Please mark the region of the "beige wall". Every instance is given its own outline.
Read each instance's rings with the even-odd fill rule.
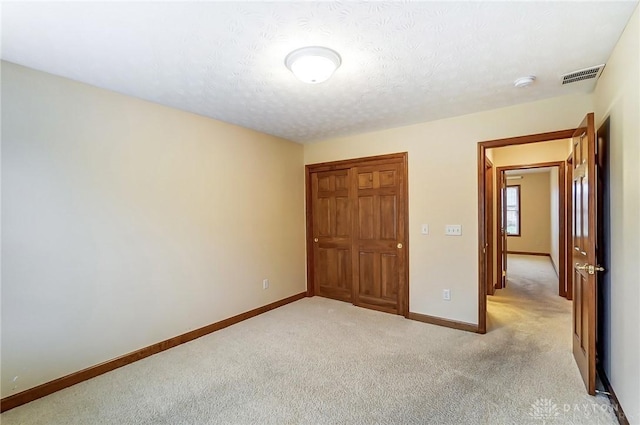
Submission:
[[[552,167],[549,176],[549,183],[550,201],[549,206],[550,228],[550,257],[557,275],[559,275],[560,259],[560,249],[559,245],[560,239],[560,224],[561,216],[559,211],[560,205],[560,184],[558,180],[559,168],[557,167]]]
[[[409,166],[410,311],[471,323],[478,323],[478,270],[477,143],[481,141],[564,129],[576,127],[593,107],[591,95],[576,95],[551,99],[543,101],[383,131],[322,141],[305,146],[305,163],[311,163],[407,151]],[[462,224],[463,236],[444,236],[445,224]],[[421,223],[430,224],[430,235],[420,235]],[[451,301],[442,300],[443,288],[451,289]]]
[[[494,158],[493,161],[496,167],[519,165],[525,165],[566,160],[571,152],[571,139],[553,140],[552,141],[510,146],[490,149],[486,152],[491,152]],[[579,126],[579,122],[572,126],[574,127]]]
[[[597,128],[609,116],[610,122],[609,166],[610,173],[611,264],[606,265],[610,271],[603,276],[608,284],[605,288],[609,292],[610,304],[608,308],[609,322],[604,325],[608,335],[605,342],[604,364],[607,374],[631,424],[640,424],[640,308],[640,265],[639,259],[640,246],[640,134],[640,8],[637,8],[598,81],[594,97]]]
[[[522,174],[522,179],[516,180],[508,180],[506,185],[520,185],[521,213],[521,229],[520,236],[509,236],[507,242],[507,251],[514,251],[536,253],[550,254],[550,246],[551,242],[550,235],[551,231],[550,208],[550,193],[549,172]]]
[[[305,290],[303,149],[302,145],[2,62],[2,398],[9,395],[140,348]],[[270,289],[262,290],[262,278],[270,278]]]

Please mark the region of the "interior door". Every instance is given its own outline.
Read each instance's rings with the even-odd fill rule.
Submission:
[[[573,267],[573,354],[589,394],[595,395],[596,367],[596,273],[598,271],[596,247],[596,186],[597,176],[594,116],[591,112],[585,118],[573,135],[572,207]]]
[[[493,211],[493,202],[494,170],[493,165],[487,158],[485,166],[485,239],[484,254],[485,270],[486,292],[489,295],[493,295],[495,291],[493,272],[494,272],[494,255],[493,251],[494,247],[493,242],[494,238]]]
[[[499,178],[500,186],[500,226],[501,252],[499,253],[500,259],[500,269],[501,273],[500,284],[500,288],[505,288],[507,281],[507,237],[507,186],[506,173],[501,169]]]
[[[350,173],[349,169],[336,170],[312,173],[311,179],[313,230],[314,291],[316,295],[352,302],[352,298],[351,213],[350,190]]]
[[[355,254],[353,258],[354,304],[365,307],[402,315],[406,306],[400,305],[400,295],[405,288],[405,243],[404,180],[403,162],[377,165],[354,167],[353,190],[356,194],[354,203],[353,250]]]

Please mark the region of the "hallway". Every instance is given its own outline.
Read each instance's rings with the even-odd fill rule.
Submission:
[[[523,332],[534,334],[541,330],[553,337],[553,341],[571,348],[571,317],[572,305],[570,301],[558,296],[558,286],[557,277],[549,257],[539,256],[508,254],[508,273],[506,289],[497,290],[494,296],[488,297],[488,331],[490,332],[509,323],[511,327]]]
[[[544,417],[547,423],[593,423],[602,424],[609,423],[616,424],[616,420],[603,412],[611,409],[608,399],[604,396],[591,397],[587,394],[573,358],[571,333],[572,321],[572,302],[558,296],[558,279],[549,257],[543,256],[519,255],[510,254],[508,258],[508,275],[506,288],[496,291],[495,295],[487,297],[488,334],[501,334],[500,339],[512,340],[512,344],[508,349],[509,367],[517,363],[530,366],[529,355],[532,362],[541,363],[535,369],[557,383],[552,394],[539,394],[540,400],[544,401],[551,400],[551,405],[557,408],[542,408],[539,419]],[[582,393],[583,402],[575,404],[576,394]],[[535,415],[537,411],[533,408],[531,413]],[[557,421],[548,422],[552,418]]]

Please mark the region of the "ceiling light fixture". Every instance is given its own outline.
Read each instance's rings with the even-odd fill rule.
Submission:
[[[293,51],[286,56],[285,61],[286,66],[297,78],[306,83],[315,84],[323,82],[329,79],[335,71],[341,64],[341,58],[339,54],[333,50],[325,47],[315,46],[305,47]]]
[[[533,76],[526,76],[528,77],[523,77],[519,78],[514,81],[514,86],[518,88],[520,88],[527,87],[533,84],[537,77]]]

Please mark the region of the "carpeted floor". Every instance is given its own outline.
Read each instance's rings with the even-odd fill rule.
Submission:
[[[508,288],[489,298],[490,332],[482,335],[438,327],[321,298],[304,299],[17,408],[0,415],[2,425],[118,424],[419,424],[616,424],[608,399],[587,396],[571,355],[571,304],[555,295],[556,278],[548,258],[515,256],[509,259],[510,277]]]

